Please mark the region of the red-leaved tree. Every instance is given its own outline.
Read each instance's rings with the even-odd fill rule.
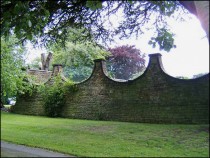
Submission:
[[[128,45],[125,45],[117,47],[113,48],[110,48],[109,51],[110,51],[112,55],[108,57],[106,62],[107,64],[107,70],[109,74],[112,78],[118,79],[122,79],[126,80],[131,79],[133,75],[140,72],[144,70],[145,66],[145,54],[144,54],[138,49],[136,49],[134,45],[130,46]]]

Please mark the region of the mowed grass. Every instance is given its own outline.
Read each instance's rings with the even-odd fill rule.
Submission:
[[[52,118],[22,115],[1,112],[1,139],[7,141],[30,146],[44,148],[76,156],[99,157],[175,157],[209,157],[209,125],[194,125],[166,124],[129,123],[123,122],[101,121],[80,120],[74,119]]]

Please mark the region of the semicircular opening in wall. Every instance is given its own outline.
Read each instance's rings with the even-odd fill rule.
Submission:
[[[149,59],[147,55],[146,55],[144,59],[141,61],[142,60],[137,61],[129,59],[125,61],[126,60],[112,60],[106,60],[105,62],[107,74],[108,77],[114,80],[132,80],[137,78],[141,76],[145,71],[148,65],[148,63]]]
[[[63,72],[64,76],[69,79],[75,82],[81,82],[85,80],[90,77],[94,68],[94,63],[91,63],[87,65],[82,65],[81,63],[81,65],[65,66],[64,65]]]

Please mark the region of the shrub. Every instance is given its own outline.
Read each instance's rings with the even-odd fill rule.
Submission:
[[[72,82],[69,81],[64,83],[61,78],[60,76],[56,76],[58,77],[54,77],[54,81],[52,84],[44,85],[41,86],[41,91],[43,98],[44,102],[44,106],[45,114],[50,117],[60,117],[62,114],[62,108],[64,107],[65,103],[65,93],[66,91],[71,89],[74,87]]]

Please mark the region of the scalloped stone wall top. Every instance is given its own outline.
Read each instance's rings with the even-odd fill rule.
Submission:
[[[105,62],[104,60],[98,59],[94,61],[94,67],[91,76],[86,80],[77,84],[76,83],[77,91],[72,92],[70,91],[65,93],[66,103],[62,110],[62,117],[69,118],[83,119],[102,120],[124,121],[131,122],[163,123],[189,123],[194,124],[209,123],[209,74],[195,79],[191,79],[187,80],[175,78],[167,74],[164,69],[161,59],[161,54],[158,53],[149,55],[149,63],[146,69],[142,75],[135,79],[126,81],[109,79],[106,72]],[[12,112],[23,114],[44,115],[44,107],[39,94],[32,96],[19,96]],[[62,66],[58,64],[54,66],[53,74],[62,74]],[[53,80],[54,75],[47,81],[47,83]],[[48,72],[40,71],[39,73],[46,73]],[[29,72],[36,74],[33,70]]]

